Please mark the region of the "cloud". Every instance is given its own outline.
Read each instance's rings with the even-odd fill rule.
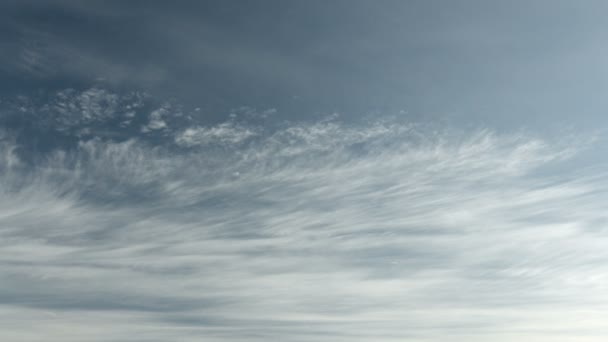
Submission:
[[[21,340],[80,341],[121,340],[125,341],[206,340],[367,341],[511,340],[517,336],[536,341],[552,341],[584,332],[591,342],[602,338],[605,249],[605,175],[575,170],[555,175],[545,168],[569,159],[584,145],[579,141],[564,146],[522,134],[499,134],[485,130],[458,133],[386,121],[348,125],[334,119],[313,123],[287,124],[273,131],[233,121],[213,126],[197,126],[173,132],[177,146],[158,145],[135,136],[123,141],[84,139],[74,148],[60,148],[30,160],[22,160],[18,141],[5,132],[2,141],[0,208],[0,298],[5,316],[2,337]],[[79,95],[92,118],[105,113],[97,105],[98,92]],[[216,141],[222,149],[210,148]]]
[[[92,87],[83,89],[68,88],[54,92],[42,93],[37,96],[21,96],[4,99],[0,107],[0,119],[3,125],[11,121],[20,123],[19,129],[38,129],[38,134],[57,135],[76,137],[99,137],[113,130],[112,136],[121,133],[120,128],[127,128],[146,114],[145,109],[154,105],[146,93],[137,91],[121,94],[99,87]],[[23,131],[22,134],[32,133]]]
[[[163,118],[163,116],[169,115],[169,108],[165,107],[162,107],[158,109],[151,112],[149,116],[149,120],[146,126],[142,127],[141,131],[145,133],[154,130],[161,130],[167,128],[167,125]]]
[[[215,126],[207,127],[191,127],[178,134],[175,139],[176,144],[186,147],[190,147],[198,145],[206,145],[211,143],[228,144],[238,144],[256,135],[256,133],[250,128],[237,125],[231,122],[226,122]]]

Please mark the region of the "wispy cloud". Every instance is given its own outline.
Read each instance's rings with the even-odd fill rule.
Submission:
[[[134,137],[118,143],[99,139],[82,140],[76,149],[62,149],[23,163],[17,142],[4,133],[1,144],[0,239],[0,294],[4,337],[12,340],[91,341],[113,340],[130,341],[200,341],[276,340],[287,341],[375,341],[510,340],[559,341],[584,331],[590,342],[601,340],[605,289],[605,227],[608,217],[602,207],[608,182],[602,174],[578,171],[556,175],[542,169],[573,156],[582,143],[556,144],[522,134],[499,134],[482,130],[464,134],[381,121],[364,125],[329,120],[306,124],[291,124],[272,131],[234,121],[213,126],[197,126],[173,132],[176,146],[157,146]],[[86,94],[82,103],[96,102],[97,94]]]
[[[204,145],[212,143],[229,144],[238,144],[257,134],[250,128],[237,125],[231,122],[227,122],[211,127],[191,127],[187,128],[176,136],[175,141],[179,146],[190,147],[198,145]]]

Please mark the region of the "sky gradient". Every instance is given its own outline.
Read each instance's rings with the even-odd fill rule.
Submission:
[[[606,341],[605,313],[608,308],[608,210],[608,177],[604,161],[608,73],[605,45],[607,3],[602,1],[362,1],[358,0],[300,1],[17,1],[0,1],[0,337],[2,341],[219,341],[541,341]]]

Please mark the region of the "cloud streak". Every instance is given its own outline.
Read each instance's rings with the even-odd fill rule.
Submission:
[[[605,333],[600,322],[606,305],[604,229],[608,219],[602,207],[607,183],[604,175],[594,172],[551,173],[547,168],[574,156],[584,144],[579,141],[562,146],[522,134],[498,134],[487,130],[459,133],[388,121],[349,125],[333,119],[311,123],[287,124],[272,130],[237,121],[166,131],[173,136],[174,145],[156,144],[137,136],[120,141],[97,138],[83,139],[73,148],[64,147],[27,159],[15,136],[4,132],[1,141],[0,242],[0,308],[4,314],[2,335],[9,340],[90,341],[199,341],[279,340],[286,341],[437,341],[449,339],[458,341],[511,340],[559,341],[585,332],[588,341],[597,341]],[[96,109],[82,120],[106,116],[96,100],[104,94],[87,92],[65,102]]]

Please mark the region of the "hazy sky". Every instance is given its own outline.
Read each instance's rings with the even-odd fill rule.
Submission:
[[[142,1],[0,0],[0,340],[13,341],[505,341],[606,341],[605,313],[608,308],[608,175],[605,171],[608,56],[606,45],[608,1],[301,0]]]

